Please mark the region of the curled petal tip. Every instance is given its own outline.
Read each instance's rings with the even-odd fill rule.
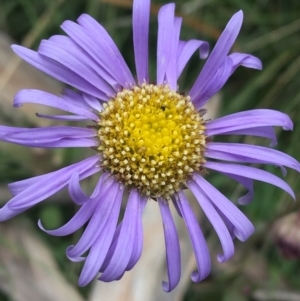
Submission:
[[[169,283],[165,281],[162,281],[162,287],[165,292],[169,292],[174,288],[171,288]]]
[[[217,260],[221,263],[222,263],[226,261],[225,258],[223,254],[218,254],[217,256]]]
[[[38,227],[43,231],[46,232],[46,230],[43,226],[41,220],[42,219],[39,219],[37,225],[38,223]]]

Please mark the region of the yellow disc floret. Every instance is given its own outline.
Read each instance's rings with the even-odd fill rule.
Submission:
[[[168,197],[182,187],[189,176],[195,171],[199,171],[204,161],[203,155],[206,139],[204,134],[205,122],[195,109],[188,96],[184,96],[164,85],[159,86],[144,84],[130,89],[125,89],[117,94],[115,98],[106,103],[100,115],[99,129],[98,133],[100,140],[99,150],[102,154],[102,162],[103,168],[109,170],[117,180],[121,181],[130,187],[135,187],[143,194],[154,197]]]

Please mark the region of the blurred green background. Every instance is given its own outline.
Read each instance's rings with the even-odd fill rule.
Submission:
[[[194,38],[208,40],[212,47],[233,13],[241,9],[244,11],[244,23],[240,34],[234,47],[234,51],[250,53],[259,57],[262,61],[264,66],[261,72],[240,67],[229,80],[222,91],[219,116],[255,108],[271,108],[287,113],[294,121],[294,132],[286,132],[276,127],[279,142],[276,148],[300,160],[300,1],[292,0],[176,0],[177,15],[183,16],[182,40]],[[277,188],[267,184],[256,182],[254,202],[242,209],[256,226],[256,233],[244,244],[236,243],[237,257],[230,267],[213,271],[207,280],[199,284],[190,284],[184,301],[207,300],[220,301],[269,300],[274,299],[260,299],[253,293],[259,290],[265,291],[282,290],[288,292],[299,290],[300,263],[297,254],[289,260],[278,250],[275,237],[274,222],[284,215],[299,211],[299,203],[292,200],[288,195]],[[131,12],[131,0],[0,0],[0,31],[7,34],[17,43],[36,49],[40,40],[62,32],[59,26],[66,19],[75,20],[81,13],[85,12],[93,16],[105,27],[114,39],[132,70],[134,70],[132,45]],[[2,192],[7,183],[53,170],[74,162],[87,155],[85,151],[74,149],[48,151],[40,153],[30,150],[25,159],[20,159],[19,153],[25,148],[15,146],[8,148],[0,144],[0,188]],[[56,227],[67,221],[76,210],[71,203],[57,204],[45,203],[24,214],[35,222],[41,217],[46,228]],[[70,282],[76,285],[79,266],[71,263],[65,258],[65,248],[77,240],[78,237],[56,238],[41,234],[51,249],[61,269]],[[157,24],[156,16],[159,7],[167,1],[152,0],[150,32],[151,72],[155,74],[155,55]],[[209,174],[210,181],[232,199],[236,200],[243,190],[234,183],[217,174]],[[185,71],[180,81],[181,90],[185,91],[191,86],[203,63],[195,55]],[[32,124],[32,120],[14,120],[15,110],[13,108],[0,111],[1,124],[27,126]],[[299,200],[299,178],[296,172],[289,170],[285,179],[293,188]],[[258,139],[237,137],[223,137],[222,141],[241,141],[268,145],[268,141]],[[266,166],[265,169],[279,175],[281,170]],[[300,242],[295,235],[293,248],[300,247]],[[218,244],[213,235],[212,249]],[[11,300],[4,293],[0,300]],[[83,295],[87,294],[88,288],[80,289]],[[43,163],[35,164],[36,157]],[[283,223],[288,224],[290,219],[286,219]],[[249,262],[253,269],[249,271]],[[298,225],[290,224],[291,228]],[[0,92],[6,88],[2,86]],[[211,234],[208,229],[207,236]]]

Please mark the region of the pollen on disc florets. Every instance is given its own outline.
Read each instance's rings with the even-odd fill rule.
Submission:
[[[102,166],[113,174],[117,180],[121,181],[130,187],[135,187],[143,194],[154,197],[168,197],[181,188],[189,176],[195,171],[199,171],[204,161],[203,155],[206,139],[204,134],[205,122],[195,109],[188,96],[184,96],[164,85],[159,86],[145,84],[129,89],[125,89],[120,92],[111,100],[104,105],[104,109],[100,114],[99,129],[98,133],[100,141],[99,151],[101,151],[103,159]]]

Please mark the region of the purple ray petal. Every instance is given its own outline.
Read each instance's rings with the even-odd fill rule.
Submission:
[[[6,139],[1,139],[4,141],[29,147],[42,148],[64,148],[91,147],[95,147],[99,146],[99,141],[95,138],[77,138],[73,139],[69,138],[57,139],[40,139],[37,141],[29,141],[26,139],[18,139],[4,138]]]
[[[213,186],[197,173],[193,174],[193,179],[210,200],[218,210],[220,210],[226,217],[235,227],[234,232],[235,236],[240,240],[243,241],[247,240],[254,231],[254,228],[252,224],[244,214],[221,193]]]
[[[25,132],[29,129],[27,128],[21,128],[6,126],[0,126],[0,137],[4,137],[8,135],[9,134],[13,133],[17,130],[16,129],[20,132],[22,131]]]
[[[80,91],[76,91],[66,88],[64,88],[61,92],[61,96],[65,102],[74,106],[77,107],[83,108],[90,112],[91,111],[93,110],[93,106],[92,108],[85,100],[83,96],[84,93]]]
[[[238,199],[238,203],[242,205],[246,205],[250,203],[252,200],[254,196],[253,181],[250,179],[245,177],[227,173],[221,173],[223,174],[230,178],[231,178],[239,183],[245,187],[248,191],[246,194]]]
[[[206,195],[196,183],[190,180],[187,185],[194,195],[199,203],[205,214],[211,223],[216,232],[218,236],[223,249],[223,254],[218,254],[217,258],[220,263],[226,261],[233,256],[234,252],[234,245],[229,232],[226,226],[216,210]]]
[[[178,53],[177,74],[177,78],[179,78],[183,70],[187,64],[190,59],[197,49],[199,49],[199,54],[201,59],[206,59],[209,53],[209,45],[207,42],[199,40],[190,40],[188,41],[183,43],[181,47],[179,48],[178,49]]]
[[[159,197],[158,202],[161,214],[163,225],[165,239],[166,251],[167,266],[168,276],[168,282],[164,281],[162,282],[162,286],[164,291],[169,292],[173,290],[177,285],[180,279],[181,273],[180,251],[179,240],[175,224],[172,217],[168,203]]]
[[[245,111],[225,116],[212,121],[206,123],[206,136],[212,136],[231,131],[235,131],[244,129],[255,128],[259,127],[280,126],[285,130],[293,130],[293,124],[289,116],[285,114],[278,111],[266,109],[257,109],[253,110]]]
[[[296,170],[296,171],[300,172],[300,166],[299,162],[292,157],[282,152],[272,149],[260,146],[246,144],[234,143],[220,143],[212,142],[207,145],[206,155],[211,158],[210,151],[214,151],[214,155],[213,158],[223,160],[222,155],[229,155],[229,159],[235,162],[235,157],[237,158],[237,162],[254,163],[259,163],[272,164],[276,166],[285,166]],[[242,157],[242,161],[238,160]]]
[[[187,199],[183,192],[179,192],[177,196],[178,197],[176,201],[178,207],[179,207],[187,227],[194,252],[197,263],[198,271],[193,271],[191,278],[194,282],[199,282],[206,278],[209,275],[211,267],[211,263],[209,251],[204,237],[197,220]]]
[[[97,131],[92,129],[86,128],[66,126],[49,126],[51,127],[35,128],[28,128],[25,132],[22,127],[21,131],[18,131],[18,129],[16,126],[15,130],[4,136],[10,139],[21,139],[19,140],[28,139],[41,140],[45,139],[54,140],[56,139],[69,138],[73,139],[78,138],[85,138],[94,137],[97,135]]]
[[[278,177],[270,173],[260,169],[252,167],[235,164],[220,163],[212,162],[206,162],[205,165],[206,168],[211,169],[222,172],[238,175],[242,175],[245,177],[265,182],[269,183],[282,189],[288,193],[295,199],[295,196],[291,188],[288,184]]]
[[[92,28],[87,29],[79,25],[74,22],[69,21],[65,21],[60,27],[69,35],[69,37],[81,47],[101,66],[121,85],[124,87],[131,81],[129,77],[124,76],[124,69],[122,69],[121,61],[122,59],[117,55],[112,47],[111,42],[113,40],[107,38],[109,34],[104,35],[104,30],[100,29],[103,28],[94,20],[95,23],[98,24],[97,30],[95,28],[91,29]],[[80,21],[83,25],[84,22],[89,23],[94,19],[89,20],[85,17],[88,15],[83,15],[80,17]],[[89,24],[85,24],[85,26],[90,26]],[[96,31],[102,30],[101,33]],[[84,91],[90,94],[95,95],[86,91]],[[94,36],[90,35],[94,33]]]
[[[116,88],[118,85],[115,79],[95,61],[93,57],[92,57],[83,49],[78,45],[70,38],[66,36],[58,35],[56,35],[49,38],[49,41],[51,41],[57,44],[61,47],[61,49],[67,50],[71,55],[79,59],[86,65],[93,69],[96,73],[108,83],[111,87]]]
[[[182,218],[183,218],[181,206],[180,208],[177,201],[177,196],[176,199],[173,195],[171,198],[171,199],[175,209],[176,209],[177,214]]]
[[[148,67],[148,50],[149,28],[150,8],[151,0],[134,0],[133,3],[133,14],[132,19],[133,36],[134,52],[136,69],[138,82],[141,85],[144,81],[149,82]]]
[[[124,87],[128,85],[134,85],[135,81],[130,70],[127,65],[123,57],[115,43],[107,32],[104,27],[100,25],[97,21],[87,14],[82,14],[77,20],[78,24],[80,24],[85,30],[86,34],[90,35],[90,37],[95,41],[98,50],[105,53],[109,58],[109,62],[113,63],[110,68],[111,71],[113,66],[116,69],[113,71],[116,75],[118,73],[117,78],[120,78],[124,84]]]
[[[250,158],[242,155],[237,154],[233,154],[225,152],[214,150],[210,150],[206,149],[205,156],[211,158],[224,161],[228,161],[236,163],[249,163],[258,164],[270,164],[274,165],[274,162],[270,161],[262,160],[254,158]],[[285,168],[281,165],[275,162],[275,166],[280,168],[282,172],[283,176],[286,176],[287,172]]]
[[[11,183],[8,184],[8,186],[9,190],[13,197],[17,195],[32,185],[40,181],[42,181],[53,174],[54,173],[58,172],[59,171],[55,171],[50,173],[38,176],[23,180],[18,181]]]
[[[216,44],[204,66],[200,74],[194,84],[189,94],[192,100],[196,99],[201,91],[203,90],[212,79],[217,71],[221,66],[229,51],[233,45],[237,37],[241,27],[243,19],[243,13],[244,12],[240,11],[235,14],[231,18],[226,27],[219,38]]]
[[[169,85],[172,90],[177,90],[177,55],[179,40],[180,33],[182,22],[182,18],[175,17],[174,20],[172,41],[169,59],[167,68],[166,73],[166,78]]]
[[[230,131],[221,133],[218,134],[221,135],[239,135],[256,136],[266,138],[271,140],[270,146],[273,147],[277,145],[277,140],[276,135],[274,131],[273,127],[269,126],[270,127],[265,126],[267,127],[260,127],[245,129],[238,130],[234,131]]]
[[[69,188],[69,194],[73,201],[78,205],[82,205],[87,202],[91,202],[92,200],[92,196],[88,197],[83,191],[80,185],[80,180],[78,172],[75,172],[71,177],[68,188]]]
[[[53,148],[60,147],[94,147],[99,145],[99,142],[97,138],[89,138],[95,136],[95,131],[90,129],[71,127],[63,127],[55,126],[57,127],[33,128],[28,128],[25,132],[23,128],[19,131],[19,129],[15,127],[15,131],[7,134],[3,136],[0,136],[0,140],[12,143],[33,147]]]
[[[40,118],[42,118],[54,120],[71,121],[84,121],[89,120],[89,118],[84,116],[72,115],[52,115],[36,113],[36,116]]]
[[[111,185],[109,189],[102,188],[104,193],[100,193],[100,196],[98,198],[98,202],[97,207],[86,228],[83,234],[79,240],[76,245],[69,249],[67,254],[69,258],[75,258],[85,253],[96,241],[98,236],[104,228],[110,217],[110,213],[112,212],[112,207],[115,201],[118,196],[118,192],[120,189],[120,184],[114,181],[113,183],[104,181],[102,186],[109,184]]]
[[[10,208],[10,202],[9,202],[3,206],[0,210],[0,221],[3,221],[11,218],[23,212],[30,207],[23,207],[19,209]],[[52,194],[56,193],[60,188],[59,186],[58,189],[52,191],[51,195]],[[69,225],[72,226],[77,226],[78,224],[77,225],[78,219],[77,221],[76,219],[75,224]],[[100,171],[95,169],[94,168],[95,172]],[[87,209],[83,210],[86,214],[86,210]],[[68,235],[66,234],[61,234],[64,235]],[[73,227],[71,230],[74,229]],[[64,229],[61,230],[64,231]],[[45,176],[47,176],[46,174]],[[40,199],[39,201],[41,201]],[[65,231],[64,233],[66,233]],[[53,235],[55,235],[54,233]]]
[[[111,96],[115,94],[115,92],[108,83],[99,76],[89,65],[85,64],[81,58],[81,57],[73,57],[69,51],[62,48],[61,45],[49,40],[43,40],[39,46],[38,53],[61,64],[63,66],[68,70],[70,70],[76,74],[81,77],[92,85],[102,93],[100,98],[106,100],[110,99],[107,95]]]
[[[98,273],[105,258],[112,240],[116,227],[120,211],[121,204],[124,188],[121,184],[118,190],[116,198],[110,200],[113,204],[111,212],[106,224],[105,224],[103,229],[100,233],[92,246],[86,259],[78,281],[79,286],[84,286],[88,284]]]
[[[12,48],[15,53],[24,60],[36,68],[42,71],[56,79],[72,86],[82,91],[100,98],[104,96],[102,92],[76,73],[65,67],[59,63],[40,54],[36,52],[21,46],[16,45],[12,45]]]
[[[10,208],[14,210],[23,209],[25,210],[47,198],[55,193],[61,189],[69,183],[71,176],[74,172],[78,172],[82,178],[83,173],[91,169],[93,169],[99,160],[99,156],[97,155],[80,162],[61,169],[58,171],[51,173],[40,178],[38,182],[35,182],[31,185],[22,191],[10,200],[8,204]],[[101,168],[95,168],[94,173],[98,172]]]
[[[30,144],[26,145],[32,147],[47,148],[74,148],[83,147],[87,148],[94,147],[98,147],[99,145],[99,140],[95,138],[79,138],[73,139],[65,138],[67,139],[62,139],[55,141],[43,142],[35,144],[36,143]],[[19,144],[24,145],[26,144],[22,142],[21,140]]]
[[[115,251],[119,237],[122,226],[122,220],[118,225],[116,229],[115,230],[111,244],[101,267],[99,271],[101,273],[103,273],[109,264],[112,257]]]
[[[26,210],[27,209],[22,209],[14,210],[9,207],[8,203],[6,203],[0,210],[0,222],[6,221],[6,220],[10,219]]]
[[[207,84],[200,92],[197,97],[193,101],[194,106],[198,110],[204,106],[206,102],[222,88],[227,81],[232,72],[233,64],[233,63],[231,59],[232,58],[226,57],[223,62],[222,64],[215,74]]]
[[[135,237],[135,241],[134,245],[137,247],[133,248],[132,253],[130,259],[126,268],[126,271],[128,271],[134,266],[136,262],[139,258],[141,254],[143,246],[142,245],[143,241],[141,240],[143,239],[142,234],[142,226],[141,219],[140,219],[136,222],[139,223],[139,224],[136,229]],[[100,272],[103,273],[107,267],[115,251],[119,237],[122,226],[122,221],[121,221],[118,226],[115,232],[111,245],[104,261],[101,267]],[[145,207],[147,198],[143,197],[142,196],[140,203],[140,214],[141,214]]]
[[[71,220],[61,227],[57,229],[53,230],[46,230],[43,226],[41,220],[38,221],[38,225],[40,228],[42,230],[48,234],[55,236],[64,236],[69,235],[75,232],[79,229],[90,219],[94,212],[97,205],[96,199],[91,201],[92,202],[86,203],[82,206],[80,208],[72,218]]]
[[[249,68],[260,70],[262,70],[262,62],[256,57],[249,54],[241,53],[233,53],[228,56],[233,60],[233,66],[232,73],[234,72],[237,67],[242,66]]]
[[[166,73],[171,53],[171,49],[170,45],[172,45],[174,25],[174,19],[175,5],[176,4],[173,3],[162,6],[158,14],[158,27],[157,50],[157,84],[159,85],[164,83]]]
[[[231,237],[233,241],[236,237],[234,232],[235,228],[234,226],[226,216],[214,205],[214,207],[220,216],[223,220],[231,236]]]
[[[135,237],[137,222],[139,218],[140,198],[139,192],[133,189],[130,193],[123,220],[122,225],[116,247],[108,265],[101,276],[100,276],[99,280],[103,281],[108,282],[118,279],[124,272],[131,258],[132,251],[134,247]]]
[[[71,103],[68,100],[70,91],[64,91],[62,98],[56,96],[49,93],[37,90],[28,90],[22,90],[18,92],[15,96],[14,101],[14,107],[19,107],[23,105],[23,103],[33,103],[40,104],[53,107],[59,109],[81,116],[85,116],[92,120],[97,121],[99,120],[99,116],[98,116],[89,110],[81,106],[80,105],[80,101],[75,102]],[[82,104],[84,101],[82,97]]]
[[[143,211],[147,202],[148,197],[142,197],[140,198],[139,211],[139,215],[136,221],[135,230],[134,248],[133,248],[130,259],[127,265],[126,270],[127,271],[131,270],[135,265],[141,256],[143,247],[143,234],[142,215]]]
[[[92,96],[85,93],[83,93],[83,98],[86,103],[91,107],[98,112],[101,112],[103,110],[103,106],[102,105],[98,99]]]
[[[15,182],[8,184],[8,186],[10,193],[14,196],[18,195],[20,193],[31,186],[32,185],[41,181],[47,181],[47,179],[51,179],[54,174],[59,173],[62,169],[46,174],[38,176],[23,180]],[[102,170],[95,163],[95,167],[88,170],[87,171],[80,174],[80,179],[83,179],[88,177],[96,172],[96,170]],[[87,159],[83,161],[87,163],[89,162],[85,161],[90,159]],[[100,160],[101,156],[98,156],[99,160]],[[80,164],[81,163],[77,163],[73,165]]]

